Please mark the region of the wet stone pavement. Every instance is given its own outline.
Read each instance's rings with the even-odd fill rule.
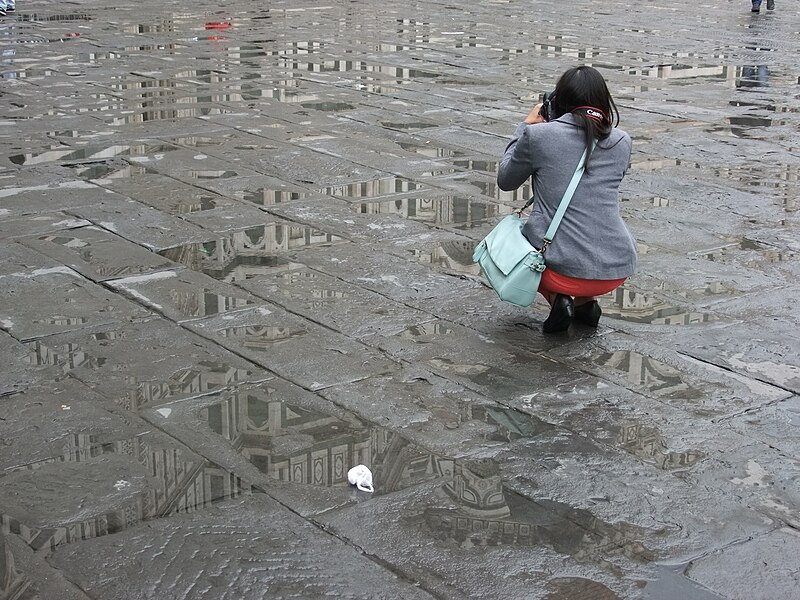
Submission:
[[[800,23],[795,5],[779,0],[777,11],[752,14],[746,0],[698,3],[575,0],[567,11],[555,0],[431,1],[120,2],[23,0],[0,25],[0,600],[244,600],[270,598],[621,600],[791,600],[800,598],[800,245],[799,241]],[[582,62],[601,69],[615,94],[635,151],[622,190],[622,210],[639,243],[640,272],[602,301],[604,316],[598,331],[575,328],[561,337],[540,334],[547,309],[504,306],[483,284],[470,256],[476,241],[531,194],[529,187],[502,193],[494,182],[498,158],[516,124],[564,69]],[[373,469],[374,495],[349,487],[346,472],[358,463]]]

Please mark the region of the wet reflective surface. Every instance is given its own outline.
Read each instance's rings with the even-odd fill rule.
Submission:
[[[0,598],[60,598],[65,586],[93,598],[227,596],[241,600],[282,597],[404,598],[460,597],[558,600],[796,598],[796,486],[798,363],[798,192],[800,188],[797,28],[788,3],[754,14],[743,4],[691,4],[576,3],[568,9],[546,0],[531,11],[515,0],[484,3],[283,2],[174,5],[124,0],[114,4],[23,4],[0,21],[0,296],[0,395],[6,406],[0,424],[5,469],[0,475]],[[543,337],[544,303],[525,309],[500,303],[483,284],[471,250],[493,224],[532,197],[531,182],[505,192],[496,183],[497,164],[515,127],[568,65],[593,64],[608,82],[634,147],[619,206],[639,245],[639,270],[624,286],[601,298],[602,327]],[[376,494],[353,491],[345,472],[359,462],[374,470]]]
[[[256,227],[230,234],[205,243],[193,244],[161,251],[161,255],[175,262],[218,279],[228,281],[245,280],[262,273],[269,273],[271,269],[288,263],[287,254],[292,251],[339,242],[342,238],[308,227],[274,223],[269,225]]]

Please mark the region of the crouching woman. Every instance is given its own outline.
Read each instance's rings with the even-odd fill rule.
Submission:
[[[551,244],[546,248],[546,267],[538,290],[552,307],[543,327],[545,334],[566,331],[574,319],[595,328],[602,313],[596,297],[616,289],[636,270],[636,243],[619,214],[619,187],[630,162],[631,140],[628,134],[617,128],[619,114],[603,77],[596,69],[584,65],[567,70],[560,78],[545,110],[538,104],[518,127],[501,160],[497,178],[498,186],[505,191],[514,190],[531,178],[534,195],[533,210],[522,231],[533,247],[541,248],[545,234],[584,150],[588,152],[585,171]]]

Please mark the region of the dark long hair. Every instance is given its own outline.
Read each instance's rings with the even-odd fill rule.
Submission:
[[[568,113],[573,113],[578,126],[585,130],[587,154],[587,169],[594,141],[605,139],[619,122],[619,112],[603,77],[597,69],[589,66],[578,66],[568,70],[558,79],[553,96],[553,108],[556,118]],[[597,113],[586,109],[599,109],[604,114],[602,119],[595,118]]]

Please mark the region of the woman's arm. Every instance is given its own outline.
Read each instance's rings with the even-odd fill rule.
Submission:
[[[528,125],[532,125],[545,122],[540,113],[542,105],[538,104],[531,111],[523,123],[518,126],[511,140],[506,148],[498,169],[497,182],[499,188],[504,191],[511,191],[523,184],[533,174],[533,155],[531,149],[531,142]]]

